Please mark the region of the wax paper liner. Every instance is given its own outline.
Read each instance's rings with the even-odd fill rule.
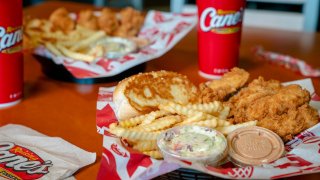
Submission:
[[[51,137],[47,136],[27,127],[19,125],[10,124],[0,127],[0,179],[39,179],[43,180],[62,179],[68,178],[68,180],[75,179],[71,177],[77,170],[94,162],[96,158],[96,154],[85,151],[58,137]]]
[[[284,157],[270,164],[265,165],[262,167],[252,166],[237,168],[230,162],[219,168],[211,167],[205,167],[198,164],[193,164],[190,162],[170,160],[165,161],[161,160],[156,160],[124,146],[119,139],[108,132],[108,125],[113,122],[117,121],[115,114],[115,108],[112,99],[112,95],[114,88],[100,88],[97,105],[97,116],[96,120],[98,132],[103,134],[103,152],[100,170],[98,175],[98,179],[106,179],[106,177],[116,179],[149,179],[164,174],[182,167],[195,169],[217,177],[232,179],[273,179],[305,174],[311,173],[320,172],[320,123],[303,132],[295,137],[292,141],[288,142],[285,146],[287,153]],[[308,90],[312,96],[310,105],[314,107],[320,112],[320,97],[316,95],[311,79],[306,79],[284,83],[285,84],[299,84]]]
[[[149,11],[146,16],[144,24],[138,36],[139,37],[148,39],[150,43],[149,45],[141,49],[137,52],[128,54],[126,56],[116,59],[110,59],[102,58],[98,59],[93,63],[89,63],[81,61],[76,61],[67,57],[57,56],[53,54],[43,46],[37,47],[34,52],[37,55],[45,57],[53,60],[55,64],[59,65],[61,64],[75,77],[80,79],[85,78],[89,78],[108,77],[116,75],[135,66],[159,57],[168,51],[190,31],[195,25],[197,21],[197,14],[191,13],[176,14],[156,11]]]
[[[290,56],[281,54],[274,52],[264,50],[262,46],[258,46],[253,48],[253,50],[256,56],[260,57],[261,60],[265,60],[282,66],[295,72],[297,72],[304,76],[309,77],[320,77],[320,69],[313,68],[313,67],[308,64],[304,61]]]

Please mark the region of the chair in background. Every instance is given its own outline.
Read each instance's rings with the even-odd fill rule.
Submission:
[[[128,0],[121,2],[120,0],[113,0],[113,1],[111,0],[93,0],[94,5],[97,6],[103,6],[111,4],[114,2],[115,3],[121,4],[122,3],[126,3],[132,5],[135,9],[139,10],[143,10],[143,0]]]
[[[296,5],[302,5],[302,13],[294,12],[285,12],[269,10],[246,9],[244,17],[244,25],[250,26],[267,27],[288,30],[304,31],[309,32],[313,32],[317,31],[317,26],[319,14],[319,0],[246,0],[249,2],[257,2],[274,3],[278,3]]]
[[[314,32],[317,31],[317,26],[319,14],[319,0],[247,0],[247,2],[270,3],[276,3],[296,5],[302,5],[303,7],[301,13],[295,12],[285,12],[270,10],[248,9],[245,10],[244,17],[243,26],[254,26],[259,27],[280,29],[298,31]],[[196,5],[190,6],[191,5],[186,6],[185,0],[171,0],[171,6],[170,8],[172,12],[178,12],[187,11],[191,9],[196,9]]]

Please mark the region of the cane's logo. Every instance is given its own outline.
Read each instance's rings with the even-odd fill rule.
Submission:
[[[18,180],[22,179],[26,180],[33,179],[37,179],[48,173],[49,173],[49,167],[53,166],[52,161],[48,160],[45,161],[35,153],[28,149],[10,142],[0,142],[0,178],[3,177],[7,179]]]
[[[243,8],[238,11],[234,11],[216,10],[216,9],[212,7],[208,7],[201,14],[199,22],[201,30],[205,32],[211,31],[220,34],[229,34],[237,32],[240,30],[240,24],[242,20],[243,16]]]
[[[22,31],[21,27],[9,27],[7,28],[0,26],[0,52],[5,53],[14,53],[20,51],[22,47],[21,48],[22,36]]]

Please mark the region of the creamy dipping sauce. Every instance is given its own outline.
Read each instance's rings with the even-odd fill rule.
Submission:
[[[106,57],[109,58],[118,58],[123,56],[129,53],[137,50],[137,46],[134,42],[127,39],[117,37],[111,38],[110,37],[102,39],[95,44],[92,48],[94,50],[101,50]]]
[[[230,159],[235,165],[240,166],[250,166],[248,165],[260,166],[260,165],[272,162],[278,159],[283,155],[285,151],[284,144],[281,138],[275,133],[270,130],[261,127],[253,126],[245,127],[237,129],[228,135],[227,139],[229,146],[229,153]]]

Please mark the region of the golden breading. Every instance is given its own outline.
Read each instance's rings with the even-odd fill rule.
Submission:
[[[249,78],[249,73],[242,69],[238,68],[233,68],[230,72],[226,73],[221,79],[217,80],[213,80],[208,82],[204,84],[200,84],[199,88],[200,88],[201,92],[200,97],[200,102],[207,103],[216,100],[222,101],[229,97],[232,93],[236,93],[235,92],[246,84]]]
[[[258,126],[264,127],[273,131],[276,133],[285,141],[292,139],[295,135],[312,126],[318,122],[318,115],[317,111],[308,105],[310,99],[310,95],[308,91],[303,89],[298,85],[294,85],[282,86],[280,82],[275,80],[265,81],[261,76],[260,78],[256,79],[246,87],[242,89],[226,103],[231,109],[230,116],[229,116],[233,123],[241,123],[253,120],[258,120]]]
[[[83,10],[82,12],[81,10],[78,16],[77,23],[82,26],[89,29],[94,30],[98,30],[98,21],[97,17],[94,14],[92,10]]]
[[[144,18],[139,11],[137,11],[130,7],[127,7],[120,11],[120,27],[116,30],[114,34],[115,36],[126,37],[132,37],[136,36],[139,32],[144,22]]]
[[[58,8],[50,15],[49,19],[55,29],[53,30],[61,30],[66,33],[72,31],[75,27],[75,21],[70,18],[69,16],[69,12],[64,8]]]
[[[105,32],[106,34],[111,35],[118,29],[119,25],[119,23],[117,19],[116,15],[111,9],[107,8],[103,8],[101,11],[101,15],[98,18],[98,24],[99,28]]]
[[[317,110],[316,110],[308,105],[309,104],[305,104],[297,108],[290,109],[289,108],[287,112],[280,115],[267,116],[259,120],[257,125],[271,130],[278,134],[284,141],[288,141],[292,139],[297,134],[317,124],[318,122],[318,118],[319,118]]]

